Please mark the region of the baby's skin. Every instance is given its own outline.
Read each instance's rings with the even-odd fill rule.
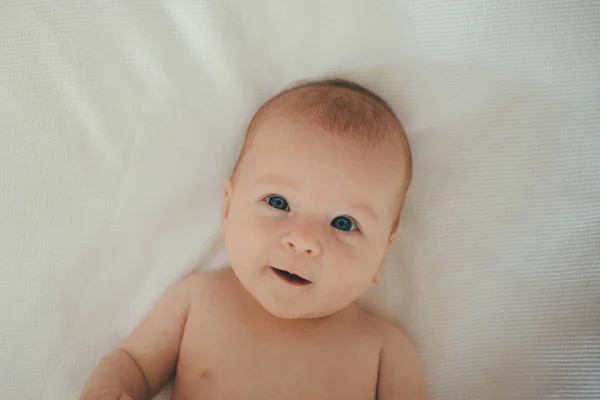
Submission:
[[[173,400],[238,399],[316,400],[427,399],[427,390],[416,351],[399,328],[362,310],[355,302],[372,283],[379,283],[383,260],[399,229],[398,219],[410,178],[410,153],[401,125],[379,97],[349,82],[336,80],[308,84],[285,92],[261,108],[250,125],[244,147],[231,177],[224,182],[221,230],[230,266],[214,272],[195,272],[179,280],[164,293],[147,316],[116,349],[103,358],[87,380],[80,399],[151,399],[174,378]],[[379,142],[360,134],[361,129],[384,136]]]

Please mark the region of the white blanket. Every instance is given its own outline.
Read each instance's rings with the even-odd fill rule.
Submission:
[[[213,268],[225,262],[218,234],[221,183],[234,162],[249,118],[262,101],[296,80],[332,75],[355,79],[388,99],[405,123],[414,150],[415,176],[402,222],[402,232],[387,262],[383,283],[365,296],[364,306],[401,325],[420,350],[433,399],[600,399],[600,3],[596,0],[422,1],[320,0],[284,1],[254,0],[25,1],[7,0],[0,9],[0,395],[1,399],[74,399],[95,363],[131,330],[167,286],[191,268]]]

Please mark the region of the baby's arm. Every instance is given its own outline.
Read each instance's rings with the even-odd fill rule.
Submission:
[[[377,395],[377,400],[394,400],[398,399],[407,400],[427,400],[428,396],[426,386],[417,353],[408,340],[399,329],[388,325],[385,330],[380,358],[380,362]]]
[[[172,376],[175,368],[190,303],[190,294],[196,275],[192,275],[176,283],[167,290],[149,314],[133,332],[130,336],[125,339],[118,348],[104,357],[89,377],[81,394],[80,400],[107,400],[128,399],[143,400],[150,399],[160,391]]]

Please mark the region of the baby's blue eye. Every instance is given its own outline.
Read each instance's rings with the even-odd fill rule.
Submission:
[[[283,197],[275,195],[273,195],[268,197],[267,201],[270,206],[277,209],[285,211],[290,211],[288,203]]]
[[[358,227],[357,227],[355,222],[349,217],[345,216],[339,216],[335,218],[331,221],[331,226],[339,230],[344,231],[349,231],[358,230]]]

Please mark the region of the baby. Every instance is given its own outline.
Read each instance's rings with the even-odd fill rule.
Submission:
[[[361,310],[355,303],[372,282],[379,282],[383,258],[396,236],[401,208],[411,177],[410,147],[399,121],[385,101],[367,89],[345,80],[326,80],[303,84],[280,93],[261,107],[248,127],[245,142],[232,175],[224,184],[221,230],[231,268],[191,274],[171,286],[133,333],[99,363],[87,381],[80,399],[151,399],[174,377],[173,400],[247,399],[310,400],[427,399],[426,387],[416,352],[402,332],[394,326]]]

